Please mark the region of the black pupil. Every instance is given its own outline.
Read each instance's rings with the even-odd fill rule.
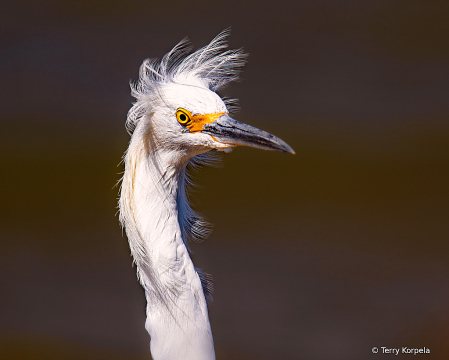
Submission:
[[[183,121],[185,121],[187,118],[185,114],[181,114],[180,116],[180,120]]]

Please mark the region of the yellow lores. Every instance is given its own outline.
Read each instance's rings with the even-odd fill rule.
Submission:
[[[190,133],[199,132],[203,130],[204,125],[216,121],[219,117],[223,115],[228,115],[224,111],[223,113],[205,114],[193,114],[189,111],[182,108],[178,108],[176,114],[177,119],[180,124],[188,128]]]

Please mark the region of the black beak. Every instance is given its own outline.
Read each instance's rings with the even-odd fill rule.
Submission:
[[[225,144],[234,145],[239,145],[253,147],[268,150],[272,150],[294,154],[295,154],[294,150],[286,143],[277,137],[267,132],[243,123],[238,122],[227,115],[223,115],[215,121],[204,125],[202,132],[211,135],[218,141]]]

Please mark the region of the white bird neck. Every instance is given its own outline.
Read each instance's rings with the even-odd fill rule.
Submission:
[[[158,151],[158,158],[154,159],[152,149],[145,148],[145,133],[135,130],[125,160],[125,173],[123,179],[120,202],[120,217],[128,235],[131,251],[136,262],[140,281],[145,290],[147,301],[147,313],[146,328],[151,337],[151,351],[154,360],[215,360],[212,337],[205,298],[200,279],[195,269],[183,240],[179,219],[183,217],[179,212],[185,209],[185,172],[186,164],[173,163],[173,158],[162,151]]]

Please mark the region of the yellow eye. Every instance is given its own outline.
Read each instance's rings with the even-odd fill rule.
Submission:
[[[184,109],[181,108],[177,110],[176,115],[177,119],[180,124],[184,126],[188,126],[191,125],[191,113],[188,111]]]

